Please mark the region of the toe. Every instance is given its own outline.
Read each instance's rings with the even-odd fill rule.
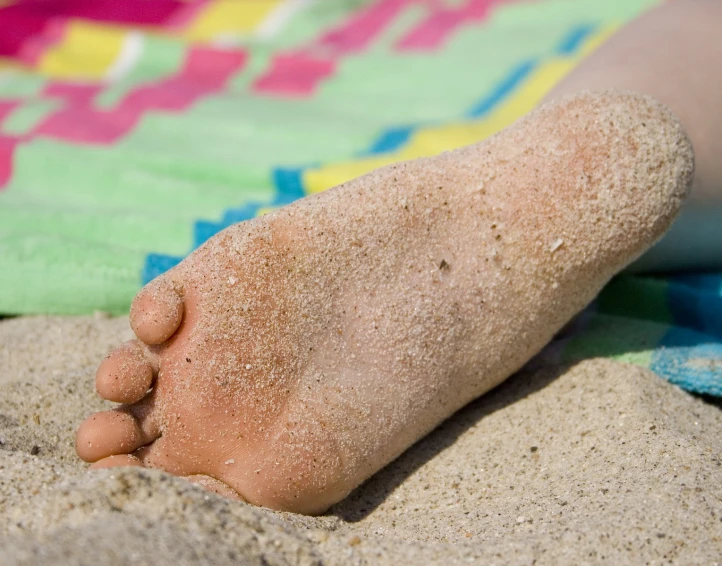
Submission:
[[[177,438],[169,437],[160,437],[155,442],[142,446],[132,454],[139,459],[143,466],[150,468],[161,469],[171,474],[178,476],[194,475],[206,469],[207,464],[194,453],[183,449]]]
[[[124,454],[120,455],[115,455],[104,458],[94,463],[90,467],[90,469],[102,469],[116,467],[143,467],[142,462],[135,456],[128,454]]]
[[[153,367],[140,344],[134,341],[124,344],[109,354],[100,365],[96,374],[96,389],[101,396],[110,401],[121,403],[134,403],[143,398],[152,385],[155,372]]]
[[[160,432],[154,424],[154,420],[147,418],[138,419],[130,410],[124,408],[115,410],[102,412],[92,415],[81,424],[76,434],[76,451],[79,457],[88,462],[95,462],[110,456],[128,454],[158,438]]]
[[[238,493],[229,486],[219,480],[207,475],[197,474],[198,475],[182,476],[189,482],[200,486],[207,490],[227,498],[240,501],[245,501]]]
[[[130,323],[133,330],[140,340],[148,344],[154,345],[163,343],[175,333],[179,326],[183,317],[184,308],[182,299],[170,280],[166,277],[159,277],[144,287],[134,299],[130,312]]]

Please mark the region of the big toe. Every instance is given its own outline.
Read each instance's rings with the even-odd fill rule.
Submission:
[[[152,385],[155,374],[154,367],[140,344],[136,340],[124,344],[109,354],[100,365],[96,373],[96,389],[101,396],[107,400],[122,403],[134,403],[143,398]]]
[[[130,312],[130,324],[137,337],[147,344],[154,345],[161,344],[170,338],[179,327],[183,317],[184,307],[183,300],[171,281],[166,277],[159,277],[144,287],[134,299]]]

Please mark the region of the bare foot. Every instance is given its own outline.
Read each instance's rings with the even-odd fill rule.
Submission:
[[[654,100],[631,94],[583,94],[542,108],[488,141],[435,157],[387,167],[315,197],[304,199],[266,216],[228,228],[140,292],[131,309],[131,324],[139,339],[112,352],[97,371],[97,389],[105,399],[129,404],[87,418],[77,433],[77,453],[95,466],[144,465],[181,475],[223,494],[268,507],[306,513],[322,512],[462,406],[504,380],[544,346],[555,332],[594,297],[606,281],[660,237],[679,210],[692,176],[692,149],[678,122]]]

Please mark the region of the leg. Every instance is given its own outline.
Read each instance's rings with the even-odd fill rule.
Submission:
[[[543,107],[486,142],[434,157],[387,167],[258,219],[230,227],[140,292],[131,311],[131,324],[139,340],[112,353],[98,370],[97,388],[105,398],[131,404],[89,417],[77,431],[77,454],[98,466],[139,465],[158,467],[260,505],[308,513],[320,513],[465,404],[501,382],[537,353],[562,325],[589,302],[612,275],[635,258],[664,233],[685,199],[692,174],[692,150],[680,125],[668,111],[650,98],[620,93],[586,94]]]
[[[722,106],[719,102],[719,94],[722,90],[722,75],[718,71],[722,66],[722,3],[705,0],[677,0],[665,3],[629,24],[595,52],[550,92],[546,99],[550,100],[583,90],[617,88],[647,94],[667,105],[679,118],[691,139],[695,152],[695,177],[690,198],[678,220],[661,242],[630,267],[635,271],[668,271],[684,269],[722,270],[722,144]]]

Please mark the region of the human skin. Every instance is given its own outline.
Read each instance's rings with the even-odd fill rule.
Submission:
[[[633,91],[650,95],[669,107],[680,120],[691,139],[695,155],[695,175],[691,194],[680,217],[662,241],[632,266],[633,271],[722,270],[722,103],[722,0],[670,0],[626,25],[548,93],[545,102],[586,89],[593,90],[610,88]]]
[[[131,308],[131,325],[139,339],[112,352],[97,371],[96,386],[103,398],[127,404],[89,417],[77,431],[77,453],[96,467],[127,465],[158,467],[228,496],[269,507],[305,513],[321,513],[454,412],[508,377],[529,359],[617,273],[657,241],[675,219],[693,181],[693,156],[685,128],[696,147],[716,139],[705,121],[670,94],[671,112],[654,98],[667,102],[651,78],[636,84],[633,69],[616,64],[616,41],[656,58],[657,50],[642,50],[622,31],[562,83],[551,96],[616,86],[654,96],[616,92],[578,93],[547,105],[487,141],[438,156],[387,167],[319,195],[305,199],[263,217],[228,228],[141,291]],[[719,195],[718,164],[711,158],[698,163],[692,192],[694,201],[713,202]],[[654,21],[684,3],[696,17],[708,16],[706,3],[678,0],[629,25],[639,27],[635,41],[656,40]],[[596,84],[599,74],[607,74],[611,84]],[[638,65],[652,64],[641,56]]]

